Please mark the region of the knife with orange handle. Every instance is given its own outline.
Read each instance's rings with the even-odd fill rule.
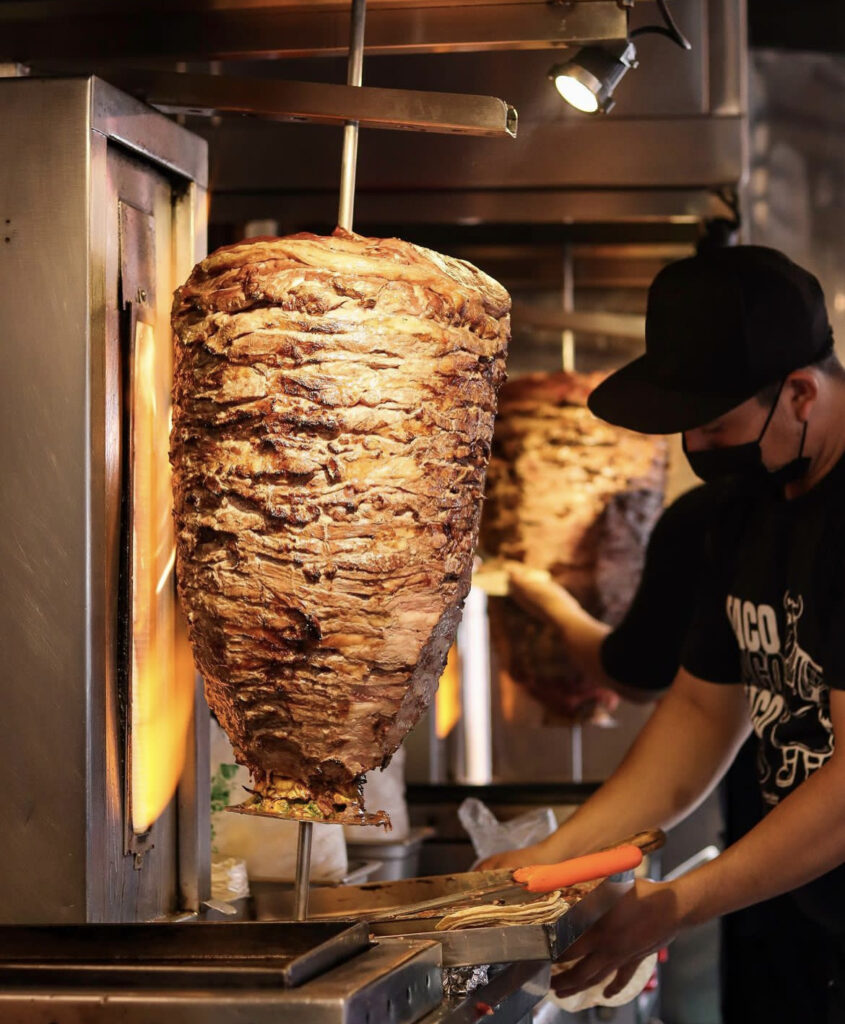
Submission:
[[[616,845],[599,851],[553,864],[530,865],[513,871],[512,876],[515,882],[522,884],[529,893],[544,893],[634,869],[641,864],[645,853],[658,849],[665,843],[665,835],[659,828],[639,833]]]
[[[641,862],[644,854],[653,852],[664,845],[666,838],[661,829],[654,829],[638,833],[613,846],[595,853],[550,865],[536,865],[528,868],[496,870],[480,872],[481,877],[489,880],[490,884],[473,889],[462,889],[412,904],[380,910],[376,908],[353,910],[348,909],[310,915],[310,920],[317,920],[365,918],[372,923],[394,921],[420,916],[467,902],[496,896],[514,890],[533,892],[544,892],[574,884],[578,881],[588,881],[628,869],[627,867],[613,867],[621,859],[598,861],[594,859],[622,848],[630,847],[636,850]],[[556,872],[554,878],[556,885],[535,889],[520,883],[521,872],[532,871]],[[572,864],[577,866],[577,880],[561,882],[564,870],[572,878]],[[635,854],[631,853],[627,856],[633,860]]]
[[[515,890],[537,893],[549,892],[582,882],[604,877],[627,870],[641,862],[644,854],[656,851],[665,844],[666,836],[659,828],[640,832],[627,838],[623,842],[588,855],[550,865],[538,865],[512,870],[497,870],[480,873],[491,881],[491,885],[450,893],[405,907],[393,908],[369,917],[371,921],[391,921],[444,909],[460,903],[497,896]],[[526,885],[522,881],[522,872],[541,872]],[[624,849],[624,855],[617,852]]]
[[[624,844],[607,850],[574,858],[555,864],[542,864],[519,868],[513,872],[513,879],[524,886],[527,891],[533,893],[546,893],[596,879],[606,877],[636,868],[643,862],[643,852],[639,847],[632,844]]]

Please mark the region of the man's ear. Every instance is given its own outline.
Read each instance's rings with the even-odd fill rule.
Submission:
[[[810,369],[798,369],[787,376],[785,389],[790,408],[797,421],[803,423],[808,420],[819,394],[819,385],[815,374]]]

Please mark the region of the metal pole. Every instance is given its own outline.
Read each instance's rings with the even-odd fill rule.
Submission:
[[[563,246],[563,269],[562,296],[563,312],[568,313],[574,312],[574,274],[572,253],[570,243],[566,242]],[[575,368],[575,341],[574,332],[569,329],[564,329],[561,336],[562,354],[562,369],[567,372],[573,372]]]
[[[570,242],[565,242],[563,246],[562,285],[562,304],[564,313],[574,313],[574,277],[573,256]],[[570,728],[571,748],[571,774],[573,782],[580,783],[583,778],[583,735],[581,723],[573,723]],[[575,334],[571,329],[564,329],[561,336],[562,356],[562,369],[567,372],[575,372]]]
[[[301,821],[298,824],[298,835],[296,869],[294,917],[298,921],[303,921],[307,918],[310,882],[310,865],[313,823]]]
[[[359,125],[357,121],[348,121],[344,128],[338,220],[338,225],[348,231],[352,231],[357,158]],[[310,865],[313,823],[299,821],[298,828],[294,915],[296,920],[303,921],[307,919],[310,882]],[[350,39],[347,74],[347,85],[362,86],[364,32],[366,0],[353,0],[351,16]]]
[[[583,772],[582,725],[579,723],[573,723],[571,727],[571,773],[573,782],[580,783],[583,779]]]
[[[338,225],[348,231],[352,231],[355,192],[359,126],[357,121],[350,121],[345,124],[343,142],[339,207],[338,216]],[[353,0],[351,18],[350,40],[347,73],[347,84],[351,86],[361,86],[362,82],[364,35],[366,0]]]

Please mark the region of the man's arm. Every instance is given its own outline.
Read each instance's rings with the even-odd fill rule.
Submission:
[[[616,772],[551,837],[533,846],[488,858],[482,867],[512,867],[533,863],[552,863],[607,845],[637,831],[658,826],[668,828],[687,815],[701,802],[721,778],[750,729],[744,693],[739,685],[708,684],[681,669],[667,695],[662,699]]]
[[[624,698],[636,703],[647,703],[656,699],[663,691],[659,689],[647,690],[625,685],[608,674],[602,661],[601,652],[602,643],[611,632],[611,627],[590,615],[566,589],[558,584],[545,572],[532,569],[516,562],[507,562],[505,567],[508,573],[509,595],[530,613],[542,617],[559,631],[568,654],[594,684],[614,691]]]
[[[760,823],[713,862],[675,882],[680,924],[691,925],[736,910],[801,886],[845,862],[845,745],[843,741],[825,763],[766,815]],[[834,734],[845,738],[845,691],[830,690],[830,708]]]
[[[567,651],[585,673],[598,685],[613,686],[613,680],[606,676],[600,661],[600,645],[610,631],[610,627],[587,613],[569,591],[555,582],[548,572],[531,568],[518,562],[509,561],[504,564],[508,577],[508,595],[528,612],[544,619],[559,632]]]
[[[845,863],[845,743],[824,764],[766,816],[759,824],[715,860],[671,883],[641,882],[567,952],[582,960],[555,980],[556,989],[562,996],[591,986],[614,970],[619,970],[607,994],[622,989],[644,956],[666,944],[681,929],[795,889]],[[845,737],[845,691],[831,691],[830,707],[834,733]]]

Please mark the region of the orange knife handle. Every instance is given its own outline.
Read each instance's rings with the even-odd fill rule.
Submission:
[[[617,847],[550,865],[537,865],[516,869],[513,874],[514,881],[524,884],[529,893],[543,893],[604,877],[635,868],[643,861],[643,854],[640,848],[632,844],[625,844]]]

